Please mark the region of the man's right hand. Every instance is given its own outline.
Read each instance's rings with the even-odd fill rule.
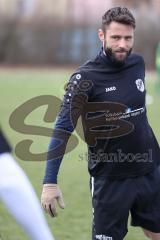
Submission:
[[[56,202],[57,202],[60,208],[64,209],[65,207],[64,201],[63,200],[62,193],[58,185],[56,184],[44,184],[43,187],[41,198],[41,204],[46,213],[48,213],[51,217],[55,217],[57,216],[56,207]]]

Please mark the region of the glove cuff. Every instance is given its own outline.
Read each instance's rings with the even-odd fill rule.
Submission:
[[[43,184],[44,187],[58,187],[58,184],[54,184],[46,183],[48,184]]]

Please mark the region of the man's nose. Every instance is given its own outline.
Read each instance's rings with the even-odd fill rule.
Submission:
[[[124,40],[126,39],[120,39],[119,43],[119,47],[122,48],[124,48],[125,49],[127,45],[126,41]]]

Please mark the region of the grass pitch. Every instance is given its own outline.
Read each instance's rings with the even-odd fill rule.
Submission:
[[[29,139],[34,140],[32,151],[35,153],[45,152],[48,146],[49,138],[40,136],[25,135],[11,129],[9,125],[9,118],[11,113],[19,106],[31,98],[43,95],[51,95],[56,96],[61,99],[64,92],[63,88],[65,84],[72,72],[72,69],[67,70],[63,69],[50,69],[46,70],[34,69],[0,69],[0,121],[2,126],[14,147],[15,147],[18,142],[24,139]],[[82,152],[86,152],[86,147],[82,141],[79,141],[78,146],[71,152],[65,155],[61,168],[59,176],[59,184],[61,187],[66,205],[65,211],[58,209],[59,215],[57,219],[52,219],[46,215],[50,227],[57,240],[87,240],[91,239],[91,226],[92,216],[91,201],[89,189],[89,177],[87,171],[87,165],[86,161],[80,161],[79,156]],[[159,125],[160,113],[159,109],[160,99],[160,93],[156,95],[155,84],[156,74],[147,74],[146,79],[148,94],[152,96],[153,100],[152,104],[148,105],[148,111],[149,121],[160,143],[160,129]],[[14,220],[7,212],[4,205],[0,202],[0,239],[5,240],[26,240],[27,238],[25,234],[20,228]],[[45,166],[45,162],[35,162],[23,161],[14,156],[25,171],[33,185],[40,199],[40,196]],[[47,108],[46,106],[42,106],[30,114],[26,119],[26,123],[51,128],[53,127],[53,123],[45,123],[43,119]],[[129,232],[125,239],[128,240],[138,239],[145,240],[145,238],[140,228],[134,228],[129,226]]]

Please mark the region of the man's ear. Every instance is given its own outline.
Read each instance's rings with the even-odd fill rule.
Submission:
[[[104,41],[104,37],[105,39],[104,33],[102,29],[99,29],[98,32],[98,36],[101,42],[103,43]]]

